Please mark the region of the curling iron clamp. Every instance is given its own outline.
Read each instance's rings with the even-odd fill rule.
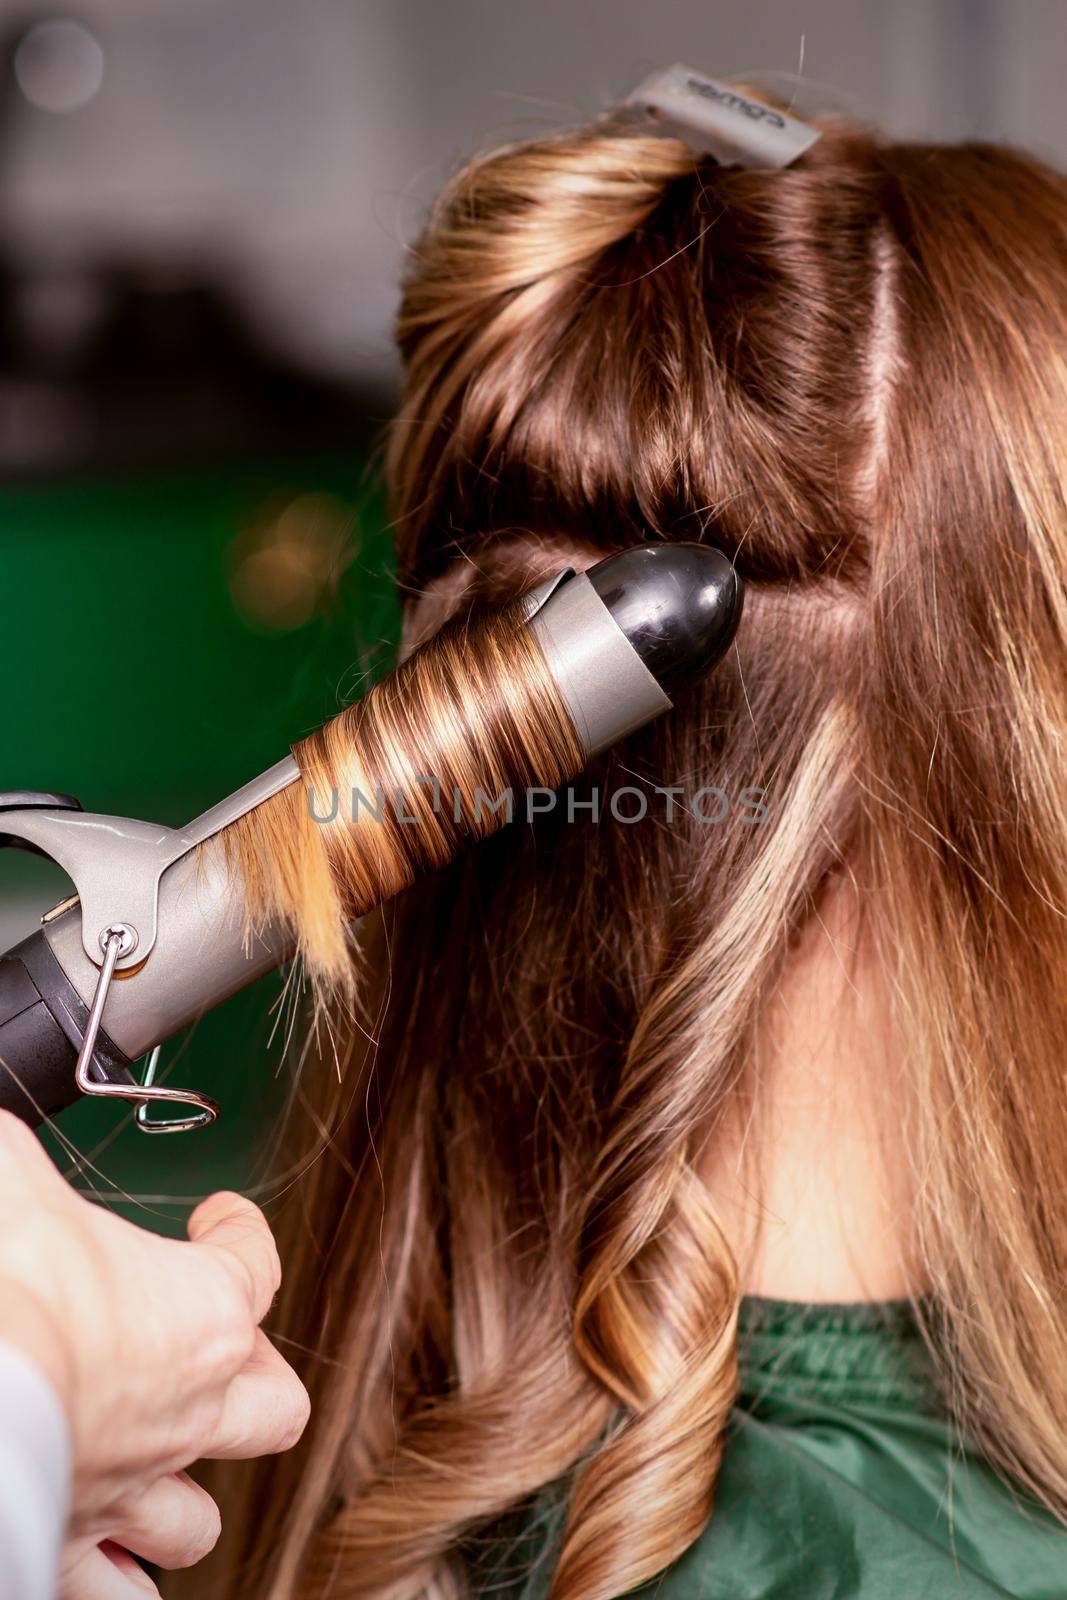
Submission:
[[[0,842],[53,858],[71,878],[77,894],[44,915],[41,929],[0,957],[0,1106],[35,1124],[84,1095],[113,1097],[136,1104],[136,1124],[146,1132],[184,1131],[214,1121],[219,1108],[207,1094],[154,1082],[160,1043],[292,955],[290,933],[270,927],[248,936],[242,890],[213,840],[227,826],[302,776],[290,756],[183,828],[85,812],[71,795],[0,791]],[[531,591],[524,601],[525,625],[533,632],[573,720],[587,760],[671,708],[674,695],[704,675],[722,658],[735,633],[742,605],[742,583],[724,554],[709,546],[646,544],[609,557],[580,575],[569,568]],[[170,1102],[181,1114],[161,1120],[151,1112]],[[139,1080],[131,1068],[147,1054],[147,1067]]]

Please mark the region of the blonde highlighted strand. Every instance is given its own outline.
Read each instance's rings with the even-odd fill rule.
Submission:
[[[272,922],[290,929],[299,958],[324,996],[348,993],[354,980],[350,926],[354,919],[445,864],[521,810],[532,785],[553,789],[582,766],[583,752],[574,724],[535,638],[525,626],[521,602],[456,620],[399,665],[394,673],[293,750],[302,777],[240,819],[222,834],[222,844],[244,887],[250,930]]]

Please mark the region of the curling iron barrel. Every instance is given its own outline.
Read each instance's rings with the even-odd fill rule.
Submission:
[[[218,838],[221,831],[302,776],[291,756],[182,829],[84,812],[70,795],[0,792],[0,843],[34,850],[55,859],[72,878],[78,896],[47,914],[40,930],[0,957],[0,1104],[34,1124],[73,1102],[82,1093],[110,1095],[138,1104],[137,1123],[147,1131],[174,1131],[212,1120],[217,1108],[206,1095],[152,1082],[158,1045],[292,955],[292,933],[270,925],[249,936],[243,893]],[[649,544],[609,557],[580,575],[568,569],[529,593],[523,603],[524,624],[536,639],[588,760],[672,707],[672,697],[709,671],[722,658],[737,628],[743,599],[740,580],[723,554],[710,546]],[[148,1115],[156,1101],[186,1108],[184,1114],[161,1121]],[[148,1052],[154,1052],[140,1081],[131,1069]]]

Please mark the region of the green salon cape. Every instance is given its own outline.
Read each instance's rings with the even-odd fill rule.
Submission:
[[[706,1531],[673,1567],[639,1592],[663,1600],[985,1600],[1006,1596],[1027,1600],[1067,1600],[1067,1530],[1001,1482],[974,1452],[966,1450],[942,1413],[910,1307],[904,1304],[830,1306],[747,1300],[742,1303],[740,1338],[741,1381],[712,1517]],[[562,1519],[559,1497],[549,1496],[525,1513],[483,1533],[470,1548],[472,1590],[489,1600],[544,1600]]]

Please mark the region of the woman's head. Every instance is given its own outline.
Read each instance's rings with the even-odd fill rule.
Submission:
[[[569,1503],[552,1590],[558,1600],[620,1595],[679,1555],[707,1520],[732,1392],[737,1274],[695,1162],[728,1107],[750,1090],[752,1031],[796,932],[835,875],[859,884],[918,1108],[910,1139],[919,1180],[916,1224],[953,1403],[1006,1466],[1067,1508],[1067,1364],[1061,1359],[1067,1222],[1060,1195],[1067,1131],[1062,1042],[1067,1033],[1067,187],[1041,164],[999,148],[898,145],[837,124],[791,169],[725,170],[670,140],[601,125],[481,157],[448,187],[415,251],[398,325],[408,380],[387,463],[410,637],[422,637],[466,599],[511,597],[541,574],[644,539],[714,541],[748,581],[745,619],[731,660],[662,727],[640,734],[590,774],[606,815],[559,811],[535,830],[512,828],[384,912],[370,966],[370,1043],[352,1051],[334,1144],[316,1169],[296,1297],[315,1309],[301,1336],[325,1354],[320,1423],[311,1434],[275,1594],[401,1595],[462,1590],[462,1552],[487,1520],[557,1480]],[[621,783],[645,791],[648,815],[629,825],[609,816],[605,798]],[[691,801],[706,786],[727,796],[717,822]]]

